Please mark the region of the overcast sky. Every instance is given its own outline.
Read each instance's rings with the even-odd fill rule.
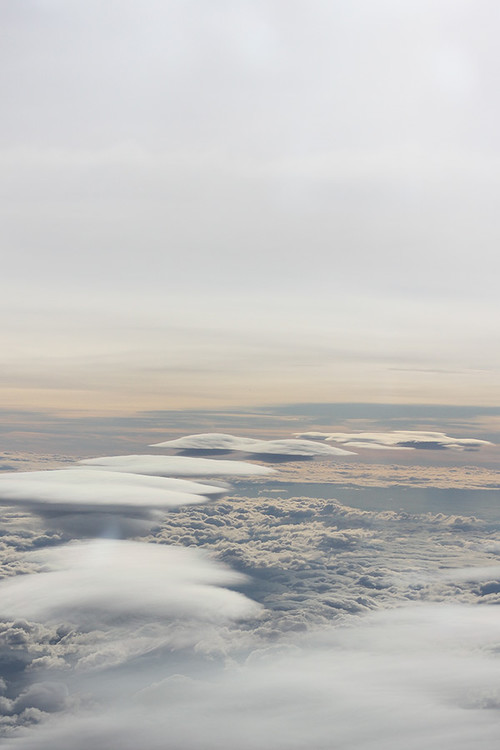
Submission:
[[[0,167],[2,246],[1,303],[5,358],[0,385],[5,405],[80,408],[133,408],[304,400],[334,400],[498,403],[498,318],[500,158],[500,102],[498,89],[500,6],[487,0],[245,1],[22,0],[1,3],[0,81],[2,101]]]

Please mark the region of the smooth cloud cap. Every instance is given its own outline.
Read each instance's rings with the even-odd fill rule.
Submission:
[[[352,455],[352,452],[330,446],[312,443],[307,440],[290,439],[274,440],[260,440],[251,438],[239,437],[222,433],[203,433],[183,437],[178,439],[153,444],[151,447],[168,448],[182,450],[214,450],[242,452],[274,456],[295,456],[306,457],[336,455]]]
[[[219,460],[178,456],[132,455],[91,458],[80,461],[80,464],[94,468],[101,467],[108,470],[119,472],[126,472],[163,477],[214,476],[262,476],[274,473],[271,468],[239,461]]]

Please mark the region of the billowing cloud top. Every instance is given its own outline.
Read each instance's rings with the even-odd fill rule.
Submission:
[[[463,451],[468,450],[477,450],[481,447],[494,444],[488,441],[470,438],[454,438],[440,432],[412,431],[393,431],[391,432],[366,432],[352,433],[310,432],[296,433],[296,437],[306,439],[340,443],[352,447],[374,449],[442,449]]]
[[[204,433],[186,436],[178,439],[153,444],[151,447],[167,448],[183,450],[213,450],[234,451],[264,455],[283,456],[294,456],[307,457],[331,455],[351,455],[351,451],[320,444],[314,444],[307,440],[292,439],[270,440],[260,440],[252,438],[237,437],[229,434],[219,433]]]
[[[178,456],[130,455],[118,456],[101,457],[82,460],[80,464],[94,468],[100,467],[117,472],[126,472],[163,477],[204,476],[258,476],[270,474],[274,471],[270,468],[239,461],[219,460]]]
[[[126,541],[101,540],[70,544],[26,555],[44,566],[43,572],[9,578],[0,583],[0,609],[4,617],[47,619],[65,617],[88,625],[128,617],[152,619],[156,617],[172,619],[189,618],[217,621],[257,615],[259,606],[241,594],[221,587],[241,583],[243,576],[213,561],[200,551],[196,550]]]
[[[220,495],[226,491],[222,488],[176,478],[148,477],[131,473],[86,469],[65,469],[49,471],[25,472],[0,474],[0,504],[21,504],[35,510],[38,505],[42,509],[49,510],[53,508],[60,511],[95,510],[99,512],[153,509],[163,509],[180,505],[201,503],[207,500],[209,496]]]

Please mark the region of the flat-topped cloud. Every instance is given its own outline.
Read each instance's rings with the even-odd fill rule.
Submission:
[[[313,431],[296,433],[296,437],[317,441],[322,441],[339,443],[350,447],[372,449],[417,449],[440,450],[470,451],[477,450],[483,447],[494,445],[489,441],[472,438],[454,438],[440,432],[424,431],[409,431],[344,433],[340,432],[319,432]]]
[[[181,505],[196,504],[207,501],[210,497],[224,494],[225,488],[213,486],[177,478],[149,477],[127,472],[74,468],[58,470],[10,473],[0,474],[0,504],[21,505],[33,510],[50,511],[89,511],[96,510],[103,512],[139,511],[149,509],[166,509]]]
[[[179,456],[137,455],[99,457],[81,460],[79,464],[93,468],[101,468],[117,472],[125,472],[162,477],[209,477],[264,476],[274,472],[271,468],[240,461],[220,460]]]
[[[239,437],[223,433],[203,433],[186,436],[178,439],[157,443],[149,447],[153,447],[195,451],[214,450],[229,452],[241,452],[257,454],[264,456],[291,456],[304,457],[346,455],[351,455],[353,452],[320,443],[313,443],[307,440],[294,439],[262,440],[251,438]]]
[[[41,517],[52,527],[68,532],[73,536],[128,537],[146,533],[161,521],[164,512],[183,505],[198,505],[225,494],[227,488],[180,478],[149,476],[119,471],[109,471],[104,468],[85,468],[76,466],[68,469],[0,474],[0,505],[15,506]]]

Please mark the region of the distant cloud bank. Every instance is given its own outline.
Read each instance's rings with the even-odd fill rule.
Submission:
[[[297,438],[338,443],[351,447],[373,449],[395,449],[440,450],[473,451],[492,444],[490,441],[471,438],[454,438],[440,432],[412,431],[370,432],[348,433],[319,432],[312,431],[308,432],[295,433]]]

